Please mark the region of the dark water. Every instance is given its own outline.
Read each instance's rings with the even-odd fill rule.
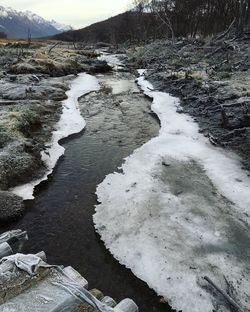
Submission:
[[[145,283],[138,279],[127,269],[118,263],[105,248],[103,243],[95,232],[92,217],[97,199],[95,193],[96,185],[102,182],[106,175],[116,170],[123,163],[123,158],[129,155],[139,144],[136,140],[132,139],[128,129],[135,132],[133,125],[125,129],[127,141],[116,140],[123,134],[119,132],[119,136],[114,136],[114,131],[106,130],[104,126],[96,121],[105,115],[110,115],[109,108],[115,111],[112,105],[113,96],[107,95],[106,104],[110,106],[102,108],[99,114],[86,116],[87,126],[83,133],[65,140],[63,144],[66,149],[65,155],[61,158],[50,179],[36,190],[36,199],[27,203],[27,211],[23,218],[17,222],[8,226],[4,230],[18,228],[28,231],[29,239],[24,251],[28,253],[35,253],[42,250],[46,252],[49,263],[54,264],[71,265],[83,275],[89,282],[90,288],[97,288],[118,301],[127,297],[134,299],[141,311],[147,312],[156,311],[172,311],[167,305],[159,303],[159,298]],[[144,111],[143,113],[150,122],[149,126],[156,135],[159,127],[156,120]],[[100,96],[94,97],[88,96],[87,102],[82,104],[83,110],[100,100]],[[146,124],[138,121],[136,125],[144,140],[147,135]],[[142,99],[145,103],[145,109],[148,104],[146,100]],[[94,124],[99,126],[95,129]],[[121,117],[126,118],[126,114]],[[124,95],[120,96],[124,99]]]

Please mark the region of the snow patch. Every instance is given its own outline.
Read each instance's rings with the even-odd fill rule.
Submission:
[[[198,132],[198,126],[189,115],[176,113],[180,101],[166,93],[153,91],[153,86],[141,76],[138,82],[145,94],[153,99],[152,109],[159,117],[161,124],[160,135],[145,144],[128,157],[122,167],[123,173],[109,174],[97,188],[98,204],[93,218],[96,229],[107,247],[118,260],[132,270],[135,275],[146,282],[160,295],[164,297],[175,310],[198,312],[229,311],[225,301],[215,296],[208,284],[202,277],[208,276],[219,286],[227,292],[228,288],[227,280],[230,284],[231,296],[244,308],[249,305],[250,283],[248,266],[250,258],[248,250],[250,201],[250,179],[245,171],[241,169],[240,159],[232,153],[212,146],[206,138]],[[145,72],[141,70],[141,75]]]
[[[54,20],[51,20],[50,23],[53,27],[57,29],[57,30],[62,32],[69,31],[73,30],[72,26],[64,24],[59,23]]]
[[[34,199],[33,193],[35,187],[43,181],[47,180],[48,176],[52,173],[55,166],[59,158],[63,155],[65,150],[64,147],[59,144],[60,140],[74,134],[78,133],[83,130],[86,124],[85,121],[81,115],[78,106],[78,98],[90,92],[99,90],[100,87],[97,79],[90,75],[84,73],[80,73],[77,78],[72,81],[70,88],[66,93],[68,97],[63,103],[63,109],[61,117],[59,121],[56,126],[56,129],[53,133],[52,138],[50,143],[48,143],[50,147],[41,153],[41,157],[47,166],[48,169],[46,173],[42,178],[20,186],[15,187],[11,191],[15,194],[21,196],[25,200]]]
[[[0,7],[0,17],[7,17],[8,16],[8,12],[6,11],[4,7]]]

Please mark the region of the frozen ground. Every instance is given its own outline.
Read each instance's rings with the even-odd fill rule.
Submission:
[[[234,155],[212,146],[198,131],[198,127],[188,115],[176,113],[179,101],[165,93],[152,91],[154,87],[141,76],[138,81],[145,94],[153,99],[152,109],[158,116],[161,122],[161,129],[158,137],[151,140],[133,153],[122,166],[123,173],[110,174],[97,188],[97,193],[100,204],[96,206],[94,218],[96,229],[111,252],[120,262],[130,268],[136,276],[145,281],[169,302],[174,309],[194,312],[231,311],[225,300],[202,277],[207,276],[222,289],[228,292],[233,299],[245,310],[250,308],[250,290],[249,263],[250,257],[249,244],[250,177],[241,168],[239,159]]]
[[[20,196],[25,200],[34,198],[33,196],[34,188],[42,182],[48,178],[49,174],[51,174],[58,160],[64,153],[64,147],[59,144],[60,140],[69,136],[80,132],[84,128],[86,124],[83,118],[80,113],[78,106],[78,99],[82,96],[90,92],[94,91],[99,90],[98,80],[94,77],[87,74],[83,73],[78,75],[78,77],[73,80],[71,84],[70,90],[66,92],[67,98],[63,103],[63,111],[60,119],[52,136],[51,142],[48,143],[48,148],[41,153],[42,160],[46,163],[48,169],[46,173],[42,178],[20,186],[13,188],[12,192]]]

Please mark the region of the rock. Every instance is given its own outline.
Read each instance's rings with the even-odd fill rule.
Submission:
[[[48,85],[44,85],[34,86],[32,87],[29,94],[27,94],[27,98],[29,98],[35,100],[35,99],[39,100],[43,99],[50,100],[61,101],[65,99],[67,99],[67,95],[65,93],[65,89],[51,86],[52,85],[46,84]]]
[[[38,82],[33,82],[29,81],[35,79],[30,75],[23,75],[26,76],[22,78],[18,77],[17,81],[10,83],[11,82],[1,81],[0,84],[0,95],[3,99],[10,100],[22,100],[26,99],[35,100],[48,100],[48,99],[57,101],[61,101],[67,98],[65,93],[68,89],[68,85],[63,82],[58,80],[59,78],[44,79]]]
[[[22,215],[25,209],[22,198],[10,192],[6,191],[0,191],[0,222],[14,219]]]
[[[15,83],[8,83],[3,81],[3,83],[1,80],[0,87],[0,95],[3,99],[12,100],[19,100],[26,99],[27,95],[27,93],[26,86]]]

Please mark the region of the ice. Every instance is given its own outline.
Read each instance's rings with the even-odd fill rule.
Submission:
[[[152,109],[159,117],[161,124],[159,136],[149,141],[127,158],[122,166],[122,173],[109,174],[97,188],[98,202],[94,219],[95,227],[107,247],[118,261],[132,270],[135,275],[144,281],[160,295],[164,297],[175,310],[196,312],[229,311],[224,299],[211,290],[211,286],[203,279],[206,275],[217,285],[226,291],[230,290],[231,297],[243,308],[250,308],[249,247],[250,179],[245,171],[241,169],[240,159],[234,154],[217,147],[213,147],[198,131],[198,126],[189,115],[176,113],[180,101],[166,93],[153,91],[153,86],[141,76],[137,81],[145,94],[153,99]],[[139,72],[143,76],[143,70]]]
[[[99,90],[100,87],[97,79],[93,76],[83,73],[82,73],[71,82],[70,90],[66,93],[68,97],[63,103],[63,109],[61,117],[59,121],[56,126],[56,129],[53,133],[51,141],[47,144],[51,146],[41,153],[41,157],[47,166],[47,172],[42,178],[20,186],[18,186],[12,189],[12,192],[20,196],[25,200],[32,199],[34,198],[33,194],[34,188],[38,185],[43,181],[47,180],[48,176],[52,173],[55,166],[59,158],[63,155],[65,150],[63,146],[60,145],[59,141],[64,138],[82,131],[86,124],[85,121],[81,115],[78,106],[78,98],[90,92]]]
[[[111,87],[112,89],[112,94],[117,95],[122,93],[126,93],[130,91],[133,92],[137,92],[138,90],[135,85],[134,80],[122,79],[110,80],[107,85]]]
[[[106,61],[108,64],[110,66],[116,69],[120,69],[124,67],[123,60],[122,62],[121,57],[123,57],[126,55],[122,54],[111,54],[106,52],[100,51],[99,51],[101,54],[102,55],[97,58],[102,61]],[[98,50],[97,51],[98,53]]]

